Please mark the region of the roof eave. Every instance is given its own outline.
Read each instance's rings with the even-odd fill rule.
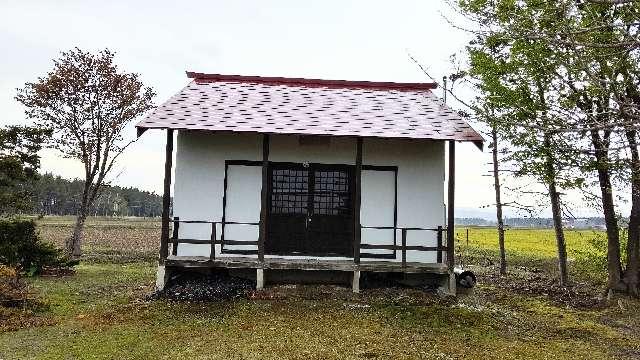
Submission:
[[[256,131],[252,132],[247,132],[243,131],[241,132],[229,130],[228,131],[199,129],[193,129],[176,127],[154,126],[136,125],[137,136],[138,138],[143,135],[146,131],[151,129],[162,130],[171,129],[181,131],[198,131],[213,132],[248,133],[282,135],[309,136],[319,136],[342,137],[356,137],[369,138],[392,139],[417,140],[442,141],[471,142],[482,152],[484,148],[484,139],[449,139],[427,138],[398,137],[394,137],[349,135],[316,134],[300,133],[273,133]]]
[[[136,124],[136,128],[137,138],[140,138],[149,128],[137,125]]]

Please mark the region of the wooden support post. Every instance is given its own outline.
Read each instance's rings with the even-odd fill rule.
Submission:
[[[217,237],[216,234],[217,229],[216,231],[217,226],[216,222],[212,222],[211,225],[212,225],[211,232],[211,239],[210,255],[210,259],[213,260],[215,259],[215,246]]]
[[[438,249],[437,252],[437,263],[442,263],[442,254],[441,247],[442,249],[443,232],[443,228],[440,224],[437,228],[437,243],[436,245]]]
[[[165,158],[164,179],[162,216],[161,235],[161,241],[159,255],[159,261],[160,265],[163,265],[168,255],[169,226],[170,214],[171,196],[170,192],[172,172],[173,139],[173,129],[167,129],[166,141]]]
[[[163,265],[159,265],[157,270],[156,277],[156,285],[155,287],[157,291],[160,291],[164,289],[170,274],[169,269],[165,268],[165,266]]]
[[[173,241],[172,246],[172,255],[176,256],[177,254],[178,243],[177,241],[179,237],[179,217],[174,217],[173,225],[172,238]]]
[[[360,293],[360,270],[354,270],[353,273],[352,285],[352,289],[353,293]]]
[[[256,289],[258,290],[262,290],[264,287],[265,282],[264,275],[264,269],[260,268],[256,269]]]
[[[354,261],[356,264],[360,263],[361,228],[360,214],[361,204],[361,185],[362,163],[362,156],[363,138],[359,137],[356,140],[355,178],[354,201],[354,211],[353,250]]]
[[[454,247],[455,243],[455,168],[455,142],[451,139],[449,142],[449,149],[448,154],[449,158],[448,165],[448,192],[447,215],[447,263],[449,271],[453,271],[455,263],[454,253],[455,249]]]
[[[407,259],[406,253],[407,239],[407,229],[403,228],[401,232],[401,242],[402,248],[401,252],[402,266],[404,269],[406,266]]]
[[[221,231],[220,238],[221,250],[221,254],[224,250],[225,235],[226,217],[226,207],[227,199],[226,194],[227,196],[228,180],[229,168],[227,163],[225,161],[225,172],[223,184],[223,191],[222,208]]]
[[[269,158],[270,138],[268,134],[263,135],[262,151],[263,155],[262,162],[262,177],[261,200],[260,222],[259,227],[258,253],[258,257],[261,262],[264,261],[264,246],[267,234],[267,215],[268,211],[267,206],[268,206],[269,184],[268,174]]]

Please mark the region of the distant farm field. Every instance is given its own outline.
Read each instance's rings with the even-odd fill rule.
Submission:
[[[161,223],[159,218],[123,218],[101,217],[90,217],[86,224],[82,246],[86,261],[103,262],[128,262],[142,260],[151,260],[156,259],[158,253]],[[59,247],[63,247],[65,240],[72,234],[75,219],[69,215],[62,217],[46,217],[36,220],[41,237],[46,241],[52,242]]]
[[[159,218],[130,218],[90,217],[87,221],[83,249],[86,261],[101,262],[128,262],[140,260],[153,260],[157,257],[161,224]],[[512,265],[540,266],[551,273],[555,272],[556,242],[553,229],[510,228],[506,232],[505,238],[508,260]],[[579,230],[569,229],[565,232],[568,254],[573,272],[580,277],[600,282],[604,277],[606,254],[606,236],[602,230]],[[456,247],[457,261],[462,264],[482,265],[498,263],[498,242],[495,228],[481,227],[458,227],[456,231]],[[70,216],[63,217],[46,217],[37,220],[41,236],[46,240],[62,247],[65,240],[73,230],[74,218]]]
[[[507,255],[507,261],[514,265],[539,266],[552,273],[555,272],[557,253],[555,234],[553,229],[510,228],[505,231],[505,244]],[[565,233],[567,252],[570,264],[570,271],[579,278],[601,282],[606,274],[606,233],[601,230],[584,230],[566,229]],[[480,227],[456,228],[457,248],[457,254],[459,262],[468,262],[474,264],[494,263],[498,261],[498,240],[496,228]]]
[[[512,228],[505,231],[505,240],[506,248],[510,251],[518,253],[553,257],[557,255],[555,233],[553,229],[544,229]],[[606,234],[601,230],[581,230],[567,229],[565,233],[567,245],[567,249],[569,256],[577,256],[582,255],[584,251],[588,251],[595,250],[595,246],[606,240]],[[466,232],[468,229],[469,235],[469,245],[489,249],[498,249],[497,232],[495,228],[479,227],[471,227],[469,228],[460,228],[456,229],[456,234],[459,242],[466,246]]]
[[[114,251],[120,253],[155,253],[159,245],[159,240],[161,223],[159,218],[136,218],[90,217],[87,221],[86,226],[84,248],[87,254],[99,254],[106,251]],[[528,256],[538,258],[557,257],[554,229],[511,228],[506,230],[505,241],[508,253],[515,255]],[[606,234],[600,230],[581,230],[567,229],[565,233],[569,257],[582,257],[589,255],[595,257],[606,254]],[[497,233],[495,228],[483,227],[457,227],[456,231],[457,245],[460,251],[466,248],[477,248],[492,251],[498,251]],[[59,217],[46,217],[37,220],[42,238],[62,247],[66,238],[72,233],[75,217],[67,216]]]

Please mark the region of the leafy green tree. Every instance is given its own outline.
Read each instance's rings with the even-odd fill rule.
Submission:
[[[525,173],[530,171],[542,175],[548,185],[553,208],[553,178],[561,188],[582,185],[588,176],[595,174],[600,191],[601,205],[607,226],[609,289],[637,294],[638,242],[640,219],[640,181],[637,151],[637,130],[640,118],[640,103],[636,97],[638,85],[638,53],[640,46],[640,1],[583,0],[579,2],[564,0],[549,2],[530,0],[461,0],[456,3],[463,13],[477,25],[476,38],[469,46],[470,61],[482,86],[484,98],[496,103],[501,111],[514,116],[501,124],[503,132],[517,149],[515,161]],[[622,268],[619,229],[613,193],[613,179],[626,171],[631,173],[632,209],[628,250],[626,272]],[[586,174],[575,178],[574,173]],[[559,241],[559,256],[562,251]]]
[[[49,131],[33,127],[10,126],[0,129],[0,214],[6,215],[18,212],[30,211],[32,207],[30,188],[30,183],[37,179],[38,175],[37,171],[40,166],[40,158],[38,153],[50,134]]]
[[[28,118],[34,119],[39,126],[53,130],[53,139],[51,146],[59,151],[66,157],[80,160],[84,166],[84,181],[77,214],[77,219],[73,234],[66,243],[65,251],[70,256],[77,257],[81,256],[81,242],[85,220],[101,189],[119,157],[132,142],[125,139],[123,131],[130,122],[152,108],[152,99],[155,94],[152,89],[143,85],[138,74],[121,72],[114,62],[114,55],[109,49],[93,54],[77,48],[63,53],[59,59],[54,61],[53,70],[35,82],[27,83],[18,92],[16,99],[26,107],[25,112]]]
[[[637,160],[637,146],[634,135],[640,123],[638,112],[640,104],[632,95],[638,91],[637,73],[640,38],[640,3],[627,1],[588,1],[573,8],[572,22],[547,37],[549,42],[558,44],[558,48],[564,55],[564,77],[558,78],[567,84],[568,91],[565,106],[577,109],[579,116],[572,117],[573,123],[590,145],[585,152],[586,165],[581,168],[596,173],[607,230],[607,248],[608,288],[612,291],[625,291],[638,296],[638,233],[640,204]],[[621,253],[619,217],[616,211],[613,181],[627,171],[632,173],[631,195],[632,211],[630,216],[627,267],[623,268]]]
[[[553,106],[558,102],[554,92],[553,74],[557,67],[553,49],[543,42],[532,39],[513,39],[509,37],[509,25],[517,22],[524,26],[544,16],[545,6],[520,8],[508,1],[500,2],[498,7],[492,2],[482,2],[484,7],[479,7],[479,1],[460,1],[461,8],[471,14],[485,17],[494,24],[491,32],[479,32],[467,48],[469,56],[469,72],[481,94],[476,99],[477,108],[484,110],[484,115],[480,116],[492,128],[494,133],[507,140],[511,147],[507,161],[511,161],[516,176],[533,178],[545,187],[550,201],[557,243],[560,284],[564,286],[568,283],[568,276],[566,248],[562,220],[562,189],[580,185],[584,179],[576,177],[569,171],[572,160],[571,147],[565,145],[571,142],[571,136],[558,130],[565,124]]]

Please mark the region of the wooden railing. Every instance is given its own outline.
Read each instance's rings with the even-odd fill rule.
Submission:
[[[434,228],[404,227],[385,227],[365,226],[361,226],[362,229],[387,230],[393,230],[395,239],[395,234],[399,229],[401,232],[401,245],[384,245],[361,243],[360,245],[360,249],[371,249],[401,251],[401,260],[404,267],[407,262],[407,251],[420,251],[429,252],[436,251],[437,262],[442,263],[442,255],[448,251],[448,246],[443,246],[443,234],[447,230],[441,226]],[[407,235],[409,231],[427,231],[436,232],[436,246],[407,245]]]
[[[443,246],[443,233],[446,233],[447,229],[440,226],[436,228],[402,227],[385,227],[361,226],[361,229],[388,230],[394,230],[394,244],[397,231],[401,231],[401,243],[391,245],[360,243],[360,250],[393,250],[395,254],[383,254],[361,253],[362,258],[383,258],[396,259],[395,251],[401,251],[401,257],[402,265],[405,266],[407,262],[407,251],[437,252],[437,262],[441,264],[443,254],[449,250],[448,246]],[[210,245],[210,259],[215,260],[215,245],[235,245],[258,246],[260,241],[230,240],[224,238],[224,229],[225,225],[241,225],[260,226],[259,222],[233,222],[211,221],[189,220],[181,220],[178,216],[170,220],[173,224],[173,229],[172,234],[168,241],[172,246],[171,255],[177,255],[177,248],[179,243]],[[209,224],[211,229],[210,235],[210,239],[199,239],[179,238],[179,229],[181,223],[186,224]],[[436,246],[407,245],[407,237],[408,233],[414,231],[425,231],[436,232]],[[254,255],[258,254],[258,250],[237,250],[232,252],[238,254]],[[222,226],[221,239],[218,239],[217,232],[217,227],[218,223]]]
[[[190,220],[182,220],[178,217],[174,217],[171,221],[173,224],[173,229],[172,236],[169,238],[168,243],[172,244],[172,255],[177,255],[177,248],[179,243],[194,244],[206,244],[210,245],[210,259],[215,259],[215,245],[253,245],[257,246],[259,241],[232,240],[224,239],[224,225],[248,225],[259,226],[259,223],[251,222],[225,222]],[[210,224],[211,228],[210,238],[206,240],[200,239],[179,238],[179,229],[180,223],[191,224]],[[217,239],[217,226],[218,224],[222,225],[222,239]]]

